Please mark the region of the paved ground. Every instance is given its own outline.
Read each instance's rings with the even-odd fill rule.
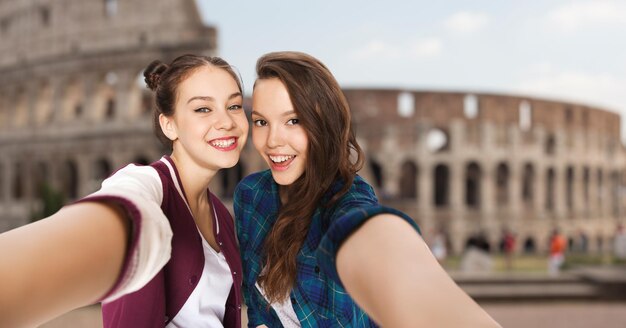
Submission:
[[[487,304],[482,307],[504,327],[509,328],[547,327],[560,328],[588,328],[592,327],[613,328],[621,328],[626,327],[626,303],[543,303],[517,304],[513,303],[503,304]]]
[[[626,303],[588,303],[560,302],[556,303],[511,303],[483,304],[483,308],[499,322],[503,327],[510,328],[546,327],[555,328],[586,328],[591,327],[614,328],[622,328],[626,326]],[[93,306],[74,311],[40,327],[44,328],[82,328],[101,327],[99,307]]]

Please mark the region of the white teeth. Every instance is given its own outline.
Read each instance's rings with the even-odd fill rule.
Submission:
[[[272,156],[270,155],[269,157],[273,162],[278,163],[284,162],[289,160],[295,157],[296,156],[291,155],[287,156],[282,155],[280,156]]]
[[[222,140],[215,140],[211,142],[211,145],[216,147],[223,148],[229,147],[235,143],[235,139],[233,137],[232,139]]]

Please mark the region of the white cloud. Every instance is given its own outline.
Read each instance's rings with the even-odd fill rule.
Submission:
[[[429,39],[424,39],[414,43],[409,46],[410,51],[410,55],[415,58],[432,57],[436,56],[441,54],[443,48],[441,40],[437,38],[427,38]]]
[[[391,59],[395,60],[400,59],[423,59],[436,57],[442,53],[443,48],[443,44],[441,40],[433,37],[434,38],[426,38],[411,42],[397,43],[396,44],[379,40],[372,40],[362,47],[357,49],[352,54],[353,59],[371,59],[375,58],[382,59]]]
[[[354,51],[354,57],[360,59],[364,59],[377,57],[390,58],[398,58],[400,54],[396,46],[387,43],[379,40],[373,40],[361,48]]]
[[[478,31],[484,28],[488,24],[489,20],[488,16],[484,13],[464,12],[459,12],[447,18],[444,22],[444,26],[449,30],[454,33],[459,34],[470,34]]]
[[[560,7],[551,12],[548,16],[548,21],[557,27],[564,30],[572,30],[591,25],[626,25],[626,3],[614,1],[610,1],[596,0],[598,1],[579,2],[567,4]]]
[[[621,112],[622,116],[626,114],[626,94],[622,91],[626,89],[626,80],[607,74],[599,74],[595,75],[578,72],[561,72],[551,75],[547,75],[533,79],[523,81],[518,85],[518,89],[523,92],[532,95],[547,97],[553,99],[577,102],[582,102],[591,106],[597,106],[601,107],[608,106],[607,110],[616,110]]]

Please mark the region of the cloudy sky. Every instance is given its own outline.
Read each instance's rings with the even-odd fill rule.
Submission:
[[[582,0],[578,1],[548,0],[507,1],[491,0],[404,1],[324,0],[308,1],[268,0],[247,2],[196,0],[201,8],[205,23],[219,27],[219,54],[236,66],[241,71],[248,94],[254,79],[254,63],[259,56],[267,52],[281,50],[295,50],[307,52],[321,59],[331,69],[342,86],[383,87],[509,93],[589,104],[626,114],[626,0]]]

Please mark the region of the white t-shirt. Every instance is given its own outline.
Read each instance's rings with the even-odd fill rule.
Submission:
[[[294,310],[289,297],[287,297],[283,302],[279,303],[271,303],[271,307],[273,308],[277,315],[283,327],[288,328],[300,328],[301,325]],[[255,285],[263,297],[269,302],[263,289],[257,282]]]
[[[233,282],[230,269],[222,252],[216,252],[203,237],[202,242],[205,259],[204,268],[200,279],[196,287],[179,312],[167,326],[167,328],[182,327],[198,327],[198,323],[202,323],[202,327],[222,327],[225,310],[225,304],[224,300],[228,298]]]

